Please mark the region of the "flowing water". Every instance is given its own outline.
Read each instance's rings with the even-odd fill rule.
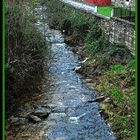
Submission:
[[[18,120],[22,120],[16,124],[16,117],[9,122],[11,131],[6,133],[9,133],[9,138],[7,135],[7,140],[10,140],[10,135],[13,134],[16,140],[77,140],[114,140],[116,139],[111,131],[109,126],[108,126],[103,118],[100,114],[99,103],[97,102],[88,102],[89,100],[97,98],[98,94],[93,90],[92,90],[84,83],[83,83],[81,79],[82,77],[73,70],[79,65],[79,61],[77,56],[71,51],[69,46],[64,43],[64,38],[60,31],[49,29],[48,23],[43,24],[42,19],[47,16],[42,14],[43,7],[38,7],[36,9],[41,18],[37,24],[39,28],[46,37],[46,39],[49,43],[48,49],[50,54],[44,62],[44,73],[46,71],[45,79],[47,84],[49,80],[49,85],[44,83],[42,86],[42,90],[44,91],[43,97],[37,102],[32,105],[26,103],[18,109],[21,115],[18,116]],[[47,114],[46,116],[40,119],[42,120],[35,122],[29,121],[26,116],[33,112],[37,112]],[[47,70],[45,67],[47,65]]]

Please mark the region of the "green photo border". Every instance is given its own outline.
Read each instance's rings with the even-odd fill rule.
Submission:
[[[138,0],[135,0],[135,61],[136,59],[135,63],[136,61],[135,66],[136,71],[135,74],[135,89],[136,87],[135,94],[135,140],[138,140]]]
[[[2,0],[2,140],[5,140],[5,0]]]
[[[2,76],[3,74],[2,81],[2,140],[5,140],[5,0],[2,0]],[[138,70],[137,71],[138,67],[138,42],[137,44],[138,38],[138,0],[135,0],[135,58],[136,62],[135,66],[136,70],[135,77],[135,86],[136,88],[135,93],[136,91],[135,96],[135,140],[139,139],[138,138],[138,115],[137,117],[138,113],[138,108],[137,106],[138,100],[137,96],[138,97]]]

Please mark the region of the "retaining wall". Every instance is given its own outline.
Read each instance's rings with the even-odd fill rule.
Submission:
[[[127,21],[119,18],[113,17],[109,18],[111,19],[106,19],[100,16],[99,18],[96,14],[96,19],[103,31],[109,39],[110,43],[111,42],[122,44],[126,46],[130,49],[131,53],[134,54],[135,42],[135,24],[132,22]]]

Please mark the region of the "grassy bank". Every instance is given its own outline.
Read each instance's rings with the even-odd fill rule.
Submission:
[[[6,19],[5,45],[5,70],[6,76],[5,74],[6,85],[5,89],[6,91],[5,95],[6,103],[6,117],[13,115],[13,111],[15,111],[17,107],[16,106],[16,99],[21,96],[21,100],[22,100],[22,96],[26,95],[27,96],[31,96],[36,93],[40,91],[39,86],[41,82],[41,78],[43,75],[43,68],[42,61],[44,57],[43,51],[46,50],[46,44],[45,39],[42,34],[35,25],[34,23],[36,22],[37,18],[33,11],[33,5],[34,7],[36,3],[30,2],[31,3],[25,2],[20,5],[19,3],[13,2],[9,1],[11,2],[6,3],[6,9],[5,13]]]
[[[65,41],[73,45],[72,49],[79,54],[79,58],[83,59],[87,57],[88,59],[82,66],[81,72],[84,76],[92,79],[95,84],[95,88],[101,94],[109,97],[109,100],[101,103],[100,106],[104,113],[104,116],[108,121],[111,125],[112,130],[116,135],[118,139],[125,140],[132,140],[134,135],[134,92],[135,90],[134,85],[135,61],[128,48],[122,45],[115,44],[111,44],[105,36],[101,29],[100,29],[96,20],[92,16],[80,11],[76,10],[61,2],[56,0],[47,0],[42,2],[47,8],[46,12],[48,13],[48,20],[50,27],[61,30],[65,37]]]
[[[97,8],[97,13],[98,13],[105,16],[111,17],[111,13],[113,8],[112,6],[100,6],[98,7]]]

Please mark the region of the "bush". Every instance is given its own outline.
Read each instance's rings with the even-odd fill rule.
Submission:
[[[42,75],[43,77],[43,70],[42,63],[44,56],[43,51],[46,50],[46,44],[45,39],[42,34],[34,24],[32,21],[36,21],[35,16],[31,16],[26,9],[28,9],[27,5],[25,6],[20,7],[19,5],[13,5],[11,4],[6,6],[6,13],[5,11],[6,17],[6,50],[5,54],[6,62],[5,66],[6,80],[6,112],[9,116],[11,109],[12,111],[11,104],[13,104],[12,107],[13,107],[15,103],[13,99],[22,95],[30,95],[30,93],[34,93],[38,90],[36,85],[37,83],[35,82],[40,82],[41,78]],[[35,79],[38,78],[38,81]]]
[[[86,36],[85,38],[85,42],[87,42],[91,43],[95,41],[98,41],[102,34],[102,31],[100,27],[95,23],[94,22],[92,26],[91,24],[89,31]]]

